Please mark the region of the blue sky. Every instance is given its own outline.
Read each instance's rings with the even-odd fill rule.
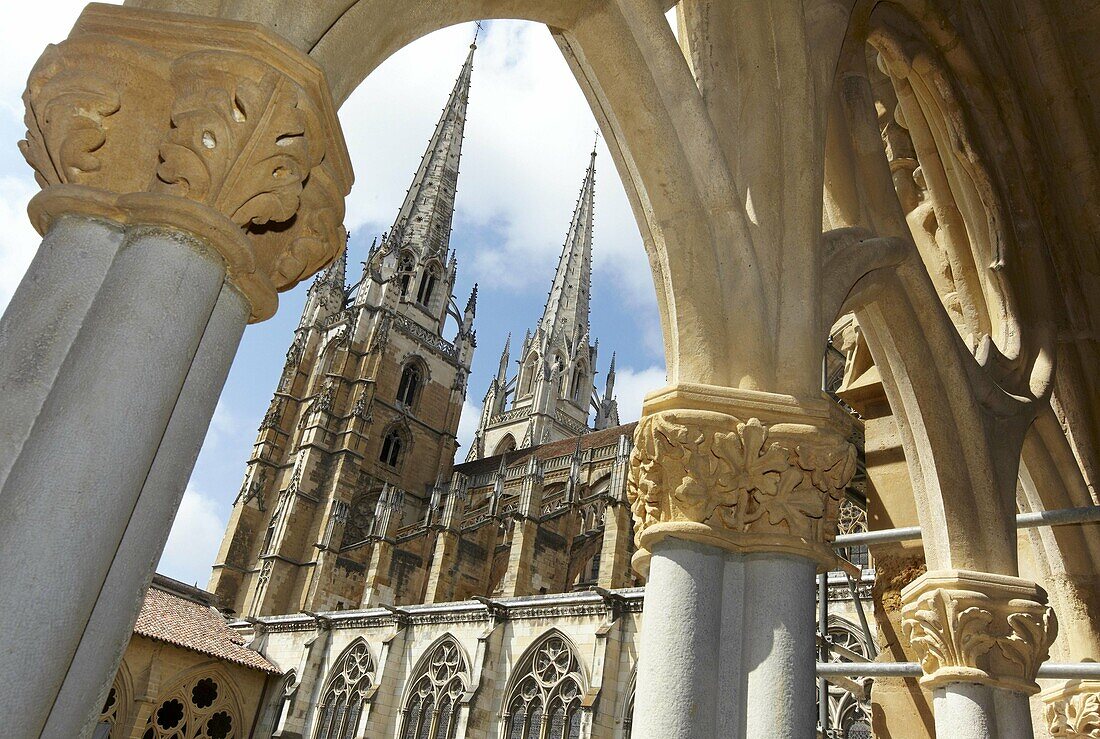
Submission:
[[[474,282],[480,285],[476,326],[478,342],[459,438],[466,445],[508,331],[521,337],[540,315],[588,159],[596,126],[585,100],[548,32],[541,26],[517,22],[486,23],[475,59],[452,242],[460,263],[455,295],[462,306]],[[389,228],[466,53],[473,27],[451,27],[420,40],[395,54],[366,80],[339,112],[358,179],[348,200],[346,223],[350,231],[349,278],[355,279],[371,239]],[[309,283],[282,295],[277,316],[247,329],[158,569],[172,577],[205,585],[258,426],[273,392]],[[591,329],[601,346],[597,382],[600,387],[612,351],[617,352],[620,408],[623,421],[637,418],[644,393],[664,384],[664,364],[652,282],[637,227],[611,160],[602,142],[598,145]],[[63,39],[83,3],[51,0],[22,11],[0,30],[4,73],[0,88],[0,307],[6,304],[39,241],[25,217],[26,202],[37,188],[15,145],[24,133],[19,96],[31,65],[46,42]]]

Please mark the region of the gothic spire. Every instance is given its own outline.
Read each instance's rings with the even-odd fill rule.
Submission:
[[[539,326],[544,335],[565,338],[573,347],[587,334],[588,330],[594,195],[594,184],[596,151],[593,150],[555,274]]]
[[[393,245],[399,248],[413,247],[421,258],[435,256],[442,260],[446,258],[451,230],[473,59],[476,44],[471,43],[468,54],[434,131],[390,233]]]
[[[511,333],[509,332],[507,336],[503,351],[501,355],[498,367],[497,380],[498,384],[503,388],[506,383],[507,372],[510,355],[510,343]]]

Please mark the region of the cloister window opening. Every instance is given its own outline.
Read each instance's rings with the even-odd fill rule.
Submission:
[[[415,678],[404,709],[404,728],[401,734],[402,739],[453,739],[457,728],[458,702],[464,692],[469,679],[466,661],[456,641],[448,637],[433,647],[423,663],[420,675]]]
[[[372,683],[374,675],[374,663],[365,641],[360,639],[348,647],[335,663],[318,712],[318,723],[314,739],[354,739],[363,707],[365,696]]]
[[[412,407],[417,397],[422,382],[421,371],[414,363],[409,363],[403,368],[399,383],[397,394],[397,402],[402,405],[408,407]]]
[[[581,719],[580,700],[583,692],[579,661],[569,645],[561,636],[552,635],[538,645],[533,654],[526,657],[517,667],[521,675],[510,694],[505,715],[508,739],[579,739]]]
[[[404,443],[398,431],[393,429],[384,437],[380,454],[380,461],[389,466],[396,468],[401,458],[402,450]]]
[[[157,703],[148,720],[141,739],[240,739],[238,711],[222,678],[207,675],[195,677],[172,690]]]

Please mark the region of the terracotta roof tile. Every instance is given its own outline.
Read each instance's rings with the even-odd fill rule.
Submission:
[[[147,592],[138,618],[134,628],[136,634],[265,672],[276,673],[281,672],[260,654],[244,646],[244,638],[230,627],[221,613],[207,605],[161,589],[154,584]]]

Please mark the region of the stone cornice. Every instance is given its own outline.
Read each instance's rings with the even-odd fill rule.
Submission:
[[[1035,679],[1039,666],[1049,657],[1049,648],[1058,633],[1054,611],[1048,605],[1046,592],[1033,582],[1016,577],[961,570],[940,570],[927,572],[902,590],[902,632],[918,657],[925,675],[920,682],[929,690],[953,682],[977,683],[1029,694],[1040,691]]]
[[[66,41],[48,47],[31,72],[25,93],[27,135],[20,147],[43,189],[30,204],[31,223],[43,234],[59,216],[78,215],[185,232],[201,240],[225,261],[229,280],[252,304],[252,322],[271,317],[277,306],[276,292],[286,290],[329,263],[343,245],[343,200],[353,182],[350,162],[324,75],[309,57],[260,25],[203,17],[95,4],[86,7]]]

